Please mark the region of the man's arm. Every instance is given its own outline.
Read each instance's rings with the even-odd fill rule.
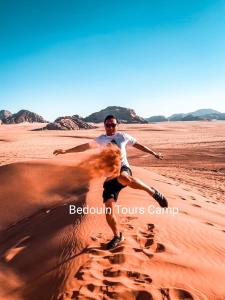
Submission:
[[[64,154],[78,152],[82,152],[87,150],[91,148],[92,148],[90,144],[91,143],[84,143],[86,144],[82,144],[72,148],[65,150],[61,149],[57,149],[52,153],[55,155]]]
[[[161,153],[157,153],[152,150],[146,146],[143,145],[137,142],[132,146],[142,151],[153,155],[157,158],[159,159],[163,159],[163,155]]]

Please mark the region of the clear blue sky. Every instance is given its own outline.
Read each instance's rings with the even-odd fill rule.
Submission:
[[[39,113],[50,121],[61,115],[79,114],[84,116],[110,105],[117,105],[134,108],[138,114],[145,117],[161,114],[167,115],[180,112],[188,112],[201,108],[213,108],[225,113],[225,1],[219,0],[153,0],[72,0],[26,0],[0,0],[0,109],[6,109],[15,112],[23,108]]]

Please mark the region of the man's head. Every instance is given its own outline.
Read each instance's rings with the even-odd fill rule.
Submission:
[[[110,135],[114,135],[116,133],[118,125],[118,119],[113,115],[109,115],[105,117],[104,123],[106,134],[110,136]]]

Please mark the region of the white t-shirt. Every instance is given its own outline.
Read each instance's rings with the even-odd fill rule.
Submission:
[[[95,139],[95,142],[100,145],[103,146],[105,146],[111,142],[115,142],[120,149],[121,151],[121,166],[128,166],[129,168],[129,162],[128,164],[126,149],[126,145],[133,145],[136,143],[136,139],[130,135],[125,133],[117,132],[115,135],[109,136],[105,134],[101,135]]]

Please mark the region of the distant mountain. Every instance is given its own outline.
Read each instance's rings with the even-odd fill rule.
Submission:
[[[2,120],[4,124],[15,124],[24,122],[28,122],[32,123],[35,122],[46,123],[47,121],[41,116],[35,113],[31,112],[27,110],[20,110],[20,111],[14,114],[8,114],[8,116]]]
[[[211,113],[213,114],[208,114],[201,116],[202,119],[211,120],[225,120],[225,114],[223,113]]]
[[[189,114],[180,113],[178,114],[174,114],[168,117],[168,120],[171,121],[178,121],[183,120],[181,119],[187,115]]]
[[[148,123],[148,121],[141,117],[137,115],[135,111],[133,109],[117,106],[110,106],[106,108],[97,112],[93,113],[85,118],[83,118],[84,121],[89,122],[98,123],[103,122],[106,116],[111,114],[116,116],[119,119],[120,123]]]
[[[145,119],[149,122],[164,122],[169,120],[165,117],[166,116],[160,115],[158,116],[153,116]]]
[[[0,113],[0,119],[3,124],[7,118],[13,115],[12,114],[10,111],[6,110],[1,110]]]
[[[184,114],[183,113],[179,114],[174,114],[167,118],[171,121],[181,121],[198,120],[204,120],[204,119],[208,120],[217,119],[217,120],[221,119],[222,115],[220,112],[213,109],[200,109],[193,112],[188,113]]]
[[[54,130],[74,130],[85,129],[89,129],[96,128],[96,126],[91,125],[83,121],[81,117],[77,115],[72,115],[74,116],[66,116],[57,118],[53,123],[48,123],[46,127],[45,127],[41,129]]]
[[[222,113],[213,109],[200,109],[193,112],[187,113],[182,113],[174,114],[170,116],[167,118],[163,116],[153,116],[145,119],[148,120],[150,122],[162,122],[166,120],[173,121],[189,121],[208,120],[225,120],[225,113]]]
[[[213,109],[201,109],[197,110],[193,112],[189,113],[192,114],[193,116],[197,116],[199,117],[212,114],[221,114],[220,112]]]
[[[185,115],[182,119],[182,121],[196,121],[203,120],[203,118],[199,116],[195,116],[191,114],[187,114],[189,115]]]

